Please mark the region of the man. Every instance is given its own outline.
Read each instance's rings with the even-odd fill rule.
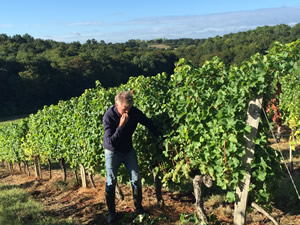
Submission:
[[[138,123],[140,123],[148,128],[155,136],[159,136],[160,134],[157,129],[153,126],[152,121],[148,118],[137,108],[133,106],[133,97],[129,91],[120,91],[115,97],[115,105],[109,108],[103,117],[104,133],[103,145],[105,149],[106,181],[106,201],[109,213],[107,219],[110,224],[116,219],[115,202],[115,188],[117,180],[117,174],[119,167],[123,162],[130,176],[132,187],[134,203],[137,214],[143,214],[144,210],[142,204],[142,192],[141,179],[139,173],[138,163],[136,153],[133,148],[132,140],[132,136],[136,128]]]

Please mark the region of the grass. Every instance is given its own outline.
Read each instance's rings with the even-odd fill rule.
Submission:
[[[28,193],[22,189],[15,186],[9,185],[0,185],[0,225],[8,225],[6,224],[15,225],[50,225],[54,224],[59,225],[76,225],[73,221],[60,220],[47,216],[45,212],[41,203],[36,201],[31,197],[29,193]]]

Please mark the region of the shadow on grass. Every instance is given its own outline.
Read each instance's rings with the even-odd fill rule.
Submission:
[[[20,187],[16,185],[0,185],[0,191],[10,190],[16,188]]]
[[[29,193],[14,185],[0,185],[0,225],[8,225],[6,224],[13,225],[46,225],[50,224],[69,225],[76,224],[72,221],[60,220],[50,217],[44,213],[42,204],[36,201],[31,197]]]

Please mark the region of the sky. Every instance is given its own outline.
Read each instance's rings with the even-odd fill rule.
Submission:
[[[121,43],[131,40],[151,40],[161,38],[171,39],[188,38],[199,39],[254,29],[259,26],[285,24],[292,26],[300,22],[300,0],[294,0],[150,0],[145,1],[139,0],[68,0],[0,0],[0,34],[5,34],[9,36],[28,34],[34,38],[47,39],[69,43],[76,41],[83,43],[89,40],[93,39],[107,43]]]

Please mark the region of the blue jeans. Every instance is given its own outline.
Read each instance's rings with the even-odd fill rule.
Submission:
[[[117,181],[117,176],[118,170],[123,162],[130,176],[131,183],[133,188],[136,189],[141,189],[141,180],[140,178],[138,164],[136,152],[132,149],[131,151],[127,153],[123,153],[115,151],[112,151],[105,149],[105,154],[106,176],[106,192],[114,192]]]

